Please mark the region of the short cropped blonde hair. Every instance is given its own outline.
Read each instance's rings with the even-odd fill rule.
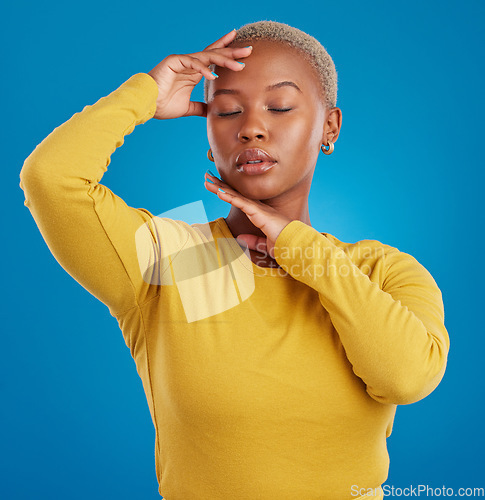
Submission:
[[[253,40],[274,40],[288,45],[299,51],[316,71],[321,85],[322,95],[325,101],[326,106],[330,109],[336,106],[337,98],[337,74],[333,60],[320,42],[312,36],[296,28],[283,23],[272,21],[259,21],[244,25],[237,30],[235,39],[229,45],[235,42],[249,42]],[[208,99],[208,88],[209,80],[205,79],[204,84],[204,99],[207,104]],[[216,65],[212,65],[212,71]]]

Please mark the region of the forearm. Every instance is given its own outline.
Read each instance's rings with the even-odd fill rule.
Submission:
[[[368,393],[375,399],[384,403],[407,404],[423,398],[437,386],[444,373],[449,345],[449,340],[444,324],[444,316],[441,293],[430,274],[413,257],[395,250],[374,260],[377,265],[382,266],[383,283],[376,282],[378,273],[371,280],[344,251],[314,229],[297,220],[285,227],[277,240],[275,256],[279,264],[295,278],[316,290],[323,306],[328,312],[355,373],[366,383]],[[301,259],[294,250],[307,248]]]
[[[72,185],[76,183],[83,185],[86,181],[99,182],[106,171],[112,154],[124,141],[124,136],[130,134],[138,124],[144,123],[154,115],[158,88],[152,78],[148,74],[140,73],[133,76],[108,95],[99,99],[95,104],[85,106],[81,112],[77,112],[67,121],[55,129],[39,144],[25,161],[20,176],[24,188],[28,189],[30,183],[43,180],[50,185],[59,184]],[[33,189],[29,195],[34,197],[36,193]]]

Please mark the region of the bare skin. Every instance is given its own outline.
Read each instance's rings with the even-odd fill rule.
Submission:
[[[208,138],[221,180],[206,174],[215,184],[206,181],[206,188],[232,205],[226,221],[233,235],[246,243],[250,250],[252,261],[263,267],[275,265],[273,248],[275,240],[284,227],[293,220],[299,220],[310,225],[308,198],[314,171],[321,145],[337,141],[341,125],[342,115],[340,108],[327,109],[322,99],[318,80],[313,68],[294,49],[272,41],[254,41],[251,55],[244,59],[245,67],[243,71],[236,73],[216,67],[215,72],[220,76],[210,84],[207,114]],[[265,150],[277,161],[275,166],[261,175],[248,175],[235,169],[235,158],[243,149],[256,147]],[[288,84],[268,91],[267,86],[284,81],[295,82],[301,91]],[[223,93],[217,94],[222,89],[229,89],[238,93]],[[221,117],[221,113],[235,113]],[[220,186],[226,193],[217,190]]]
[[[207,117],[208,136],[221,180],[206,173],[205,187],[231,205],[226,221],[234,237],[249,248],[252,260],[262,267],[277,265],[274,259],[274,242],[284,227],[293,220],[300,220],[310,225],[308,209],[308,197],[313,173],[321,144],[328,144],[327,140],[336,141],[341,127],[341,112],[339,108],[326,109],[319,93],[319,83],[312,67],[293,49],[274,42],[258,41],[252,43],[253,48],[246,48],[244,44],[231,44],[236,34],[233,30],[198,53],[168,56],[148,73],[157,83],[159,90],[155,119],[167,119],[193,115]],[[246,148],[260,148],[268,152],[277,162],[270,170],[260,175],[250,176],[235,170],[235,157]],[[204,76],[211,81],[208,103],[190,101],[191,92]],[[300,91],[287,84],[267,92],[266,87],[282,81],[292,81],[299,87]],[[214,98],[214,93],[222,89],[229,89],[238,93],[222,93]],[[215,77],[207,67],[214,63],[219,78]],[[226,112],[234,113],[229,116],[219,116]],[[284,112],[275,110],[288,108],[292,109]],[[238,63],[238,59],[245,62],[245,66]]]
[[[235,38],[235,31],[232,31],[206,47],[203,51],[189,54],[173,54],[166,57],[154,68],[148,73],[155,81],[159,89],[159,93],[157,101],[157,107],[154,118],[162,120],[187,116],[207,116],[207,105],[202,102],[190,101],[191,93],[204,76],[210,81],[216,78],[207,67],[213,63],[237,72],[242,70],[243,66],[237,62],[237,58],[245,58],[251,53],[251,49],[239,48],[230,48],[226,46]]]

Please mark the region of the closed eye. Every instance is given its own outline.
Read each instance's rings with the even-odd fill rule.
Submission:
[[[269,108],[269,111],[280,112],[286,112],[291,110],[293,108]],[[237,112],[221,113],[220,113],[217,115],[222,117],[234,115],[240,113],[238,110]]]

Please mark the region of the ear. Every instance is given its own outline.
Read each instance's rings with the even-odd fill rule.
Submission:
[[[324,124],[324,128],[322,136],[322,142],[326,147],[328,144],[328,139],[334,143],[337,141],[339,134],[342,122],[342,113],[339,107],[334,107],[326,110],[326,116]]]

